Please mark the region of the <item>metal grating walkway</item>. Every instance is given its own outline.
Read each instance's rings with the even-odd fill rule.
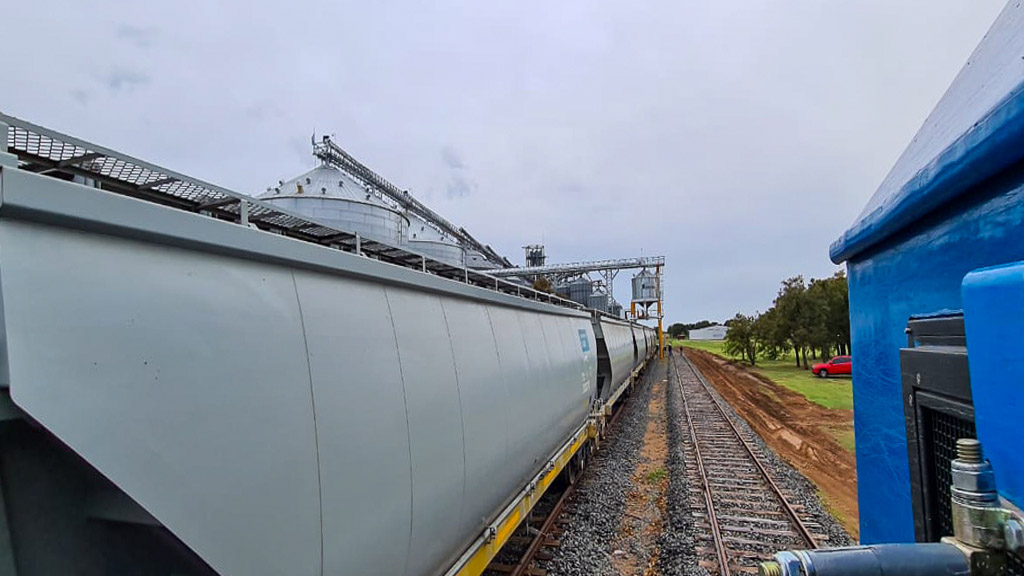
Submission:
[[[580,310],[586,309],[577,303],[471,269],[454,266],[402,248],[360,237],[354,233],[338,229],[250,197],[67,135],[0,113],[0,129],[6,124],[6,151],[17,156],[20,169],[68,180],[77,176],[89,180],[103,190],[243,225],[348,252],[358,253],[375,259],[503,293]]]

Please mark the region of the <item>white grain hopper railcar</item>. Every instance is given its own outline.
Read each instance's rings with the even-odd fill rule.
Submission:
[[[494,278],[464,272],[465,282],[384,261],[395,250],[377,245],[379,260],[352,254],[353,234],[331,227],[329,212],[319,222],[279,206],[287,198],[355,202],[338,176],[319,168],[300,179],[304,190],[282,190],[264,203],[1,114],[0,139],[13,153],[0,152],[0,552],[0,573],[28,576],[61,574],[252,575],[390,574],[435,575],[447,569],[487,534],[488,526],[560,449],[584,430],[601,393],[619,394],[652,351],[653,330],[551,302],[557,298],[498,283]],[[64,180],[85,172],[106,190]],[[395,235],[405,220],[384,215],[394,227]]]

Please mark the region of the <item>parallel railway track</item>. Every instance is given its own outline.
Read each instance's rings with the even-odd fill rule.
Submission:
[[[802,506],[790,502],[784,489],[780,488],[758,456],[759,451],[731,420],[710,387],[684,354],[671,362],[683,400],[685,427],[688,483],[690,487],[690,503],[698,533],[696,545],[701,565],[711,573],[726,576],[736,573],[757,573],[757,563],[781,548],[816,548],[829,537],[811,532],[820,525],[804,515]]]
[[[550,551],[561,545],[560,538],[563,532],[560,522],[564,507],[575,491],[579,478],[569,470],[566,470],[558,487],[550,491],[531,513],[529,518],[518,528],[516,534],[488,567],[484,576],[508,575],[513,576],[547,576],[547,571],[543,566],[551,557]],[[626,406],[633,401],[631,394],[616,405],[613,413],[607,423],[606,430],[612,430]]]

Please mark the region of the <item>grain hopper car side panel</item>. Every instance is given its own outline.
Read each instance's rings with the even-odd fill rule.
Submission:
[[[553,425],[564,408],[555,402],[549,387],[557,383],[548,349],[539,315],[520,313],[518,316],[524,337],[531,370],[531,377],[527,389],[522,392],[529,397],[529,412],[517,414],[516,417],[526,421],[527,429],[524,434],[524,443],[528,448],[529,464],[522,470],[532,472],[569,433],[564,434]],[[546,450],[537,450],[541,447],[549,448]]]
[[[609,392],[613,392],[627,380],[633,369],[634,349],[632,330],[629,324],[610,320],[602,317],[600,320],[605,338],[611,366],[612,374]]]
[[[520,476],[514,479],[517,484],[527,476],[526,471],[533,459],[530,440],[533,436],[532,425],[528,418],[520,417],[524,414],[533,414],[535,389],[534,371],[531,367],[519,316],[523,313],[516,309],[501,307],[489,307],[488,311],[494,337],[498,347],[500,376],[507,391],[508,435],[507,442],[507,466],[512,470],[520,471]]]
[[[0,220],[3,304],[6,323],[12,399],[30,415],[142,505],[217,570],[223,574],[266,573],[319,574],[320,516],[311,391],[302,324],[291,273],[286,269],[211,254],[199,259],[191,251],[30,223]]]
[[[644,349],[643,342],[643,333],[638,325],[632,324],[630,326],[630,331],[633,337],[633,368],[637,368],[643,360],[643,353]]]
[[[577,336],[575,346],[568,348],[565,336],[576,336],[575,330],[565,328],[559,318],[542,314],[539,318],[544,335],[547,352],[552,364],[550,381],[547,392],[551,403],[562,407],[553,414],[552,422],[556,431],[554,442],[563,442],[579,425],[586,416],[588,410],[590,391],[584,387],[579,373],[577,359],[582,352]],[[552,444],[551,451],[555,450]]]
[[[70,447],[218,572],[225,574],[436,573],[449,565],[586,419],[596,390],[597,344],[588,314],[515,298],[325,248],[20,171],[2,170],[3,203],[0,207],[0,276],[12,399],[31,418]]]
[[[392,320],[385,292],[378,284],[355,280],[346,281],[343,291],[347,305],[338,306],[339,280],[330,275],[299,271],[294,274],[303,312],[315,400],[323,507],[324,549],[324,573],[368,573],[376,570],[393,574],[403,574],[408,553],[412,482],[409,455],[409,435],[403,384]],[[389,546],[382,546],[378,535],[385,530],[401,530],[406,535]],[[369,494],[391,493],[392,503],[384,508]],[[352,517],[362,518],[363,529],[352,530]]]
[[[409,565],[421,567],[440,565],[459,542],[461,503],[466,491],[465,480],[462,419],[458,386],[450,342],[447,332],[440,300],[436,295],[389,287],[386,291],[399,352],[398,356],[405,388],[412,460],[413,500],[411,541],[409,548]]]
[[[509,420],[513,416],[509,404],[509,395],[502,377],[498,356],[498,348],[485,305],[452,298],[444,298],[442,302],[456,368],[465,434],[466,482],[467,490],[462,505],[461,534],[475,533],[483,528],[484,520],[494,512],[495,502],[500,502],[516,489],[517,478],[508,466],[508,446]]]

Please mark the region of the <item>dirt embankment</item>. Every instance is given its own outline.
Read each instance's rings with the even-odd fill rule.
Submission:
[[[857,499],[856,467],[854,454],[842,447],[830,431],[851,430],[853,425],[852,411],[827,409],[809,401],[803,396],[718,356],[699,350],[689,349],[687,355],[716,389],[763,439],[773,449],[817,486],[835,516],[854,539],[859,539]]]

